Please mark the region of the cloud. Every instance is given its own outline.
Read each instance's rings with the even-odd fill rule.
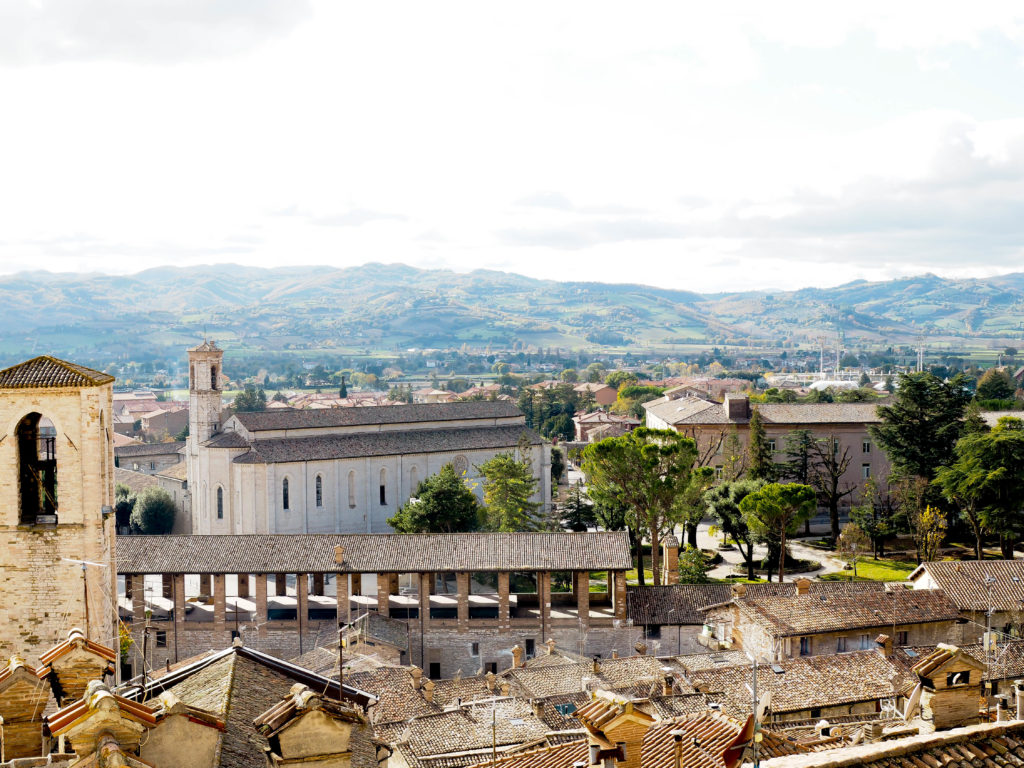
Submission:
[[[319,226],[346,227],[358,227],[371,222],[388,220],[397,221],[407,221],[407,216],[358,208],[354,208],[346,212],[334,215],[317,217],[311,217],[310,222]]]
[[[311,15],[308,0],[141,0],[0,0],[0,64],[23,65],[92,61],[122,61],[152,64],[173,64],[191,60],[223,58],[258,47],[271,40],[287,36],[296,26]]]

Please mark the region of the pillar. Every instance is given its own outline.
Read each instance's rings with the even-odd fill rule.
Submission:
[[[614,588],[613,597],[614,617],[623,621],[627,618],[626,613],[626,579],[624,571],[614,571]]]
[[[391,583],[390,574],[382,573],[377,573],[377,607],[378,613],[382,616],[390,616],[390,591]]]
[[[274,575],[275,577],[275,596],[286,596],[286,574],[282,573],[278,573]]]
[[[510,572],[498,572],[498,615],[499,631],[510,632]]]
[[[300,573],[296,575],[297,619],[300,624],[300,632],[302,625],[308,621],[308,603],[309,583],[308,574]]]
[[[434,575],[431,573],[421,573],[419,576],[419,611],[421,626],[425,631],[430,624],[430,597]]]
[[[547,639],[550,624],[551,604],[551,575],[550,571],[542,571],[537,574],[538,598],[540,616],[541,636],[541,642]]]
[[[249,574],[237,574],[237,596],[243,598],[248,598],[250,595],[249,578]]]
[[[199,594],[202,596],[210,596],[212,593],[212,589],[211,574],[199,574]]]
[[[324,596],[324,573],[314,573],[312,576],[312,594],[316,596]]]
[[[664,539],[662,548],[663,552],[662,563],[664,576],[662,582],[664,585],[673,585],[679,583],[679,542],[674,534],[670,534]]]
[[[126,578],[126,590],[129,590],[132,603],[132,621],[133,625],[139,626],[143,624],[145,619],[145,606],[144,575],[132,575]]]
[[[214,599],[214,631],[221,634],[225,631],[226,623],[226,603],[225,586],[226,578],[224,574],[218,574],[213,577]]]
[[[336,592],[337,616],[338,622],[351,623],[351,602],[349,598],[349,583],[348,574],[342,573],[336,574],[336,583],[337,587]]]
[[[589,627],[589,586],[590,574],[586,571],[576,571],[574,574],[574,584],[576,593],[578,616],[583,628]]]
[[[180,633],[183,629],[183,624],[185,620],[185,579],[184,574],[173,574],[172,579],[172,592],[174,604],[173,613],[174,646],[175,662],[179,660],[181,654],[188,655],[184,644],[184,639]]]
[[[470,572],[456,572],[457,596],[457,608],[458,630],[461,634],[469,631],[469,606],[470,576]]]
[[[268,578],[267,574],[255,574],[255,603],[254,622],[257,627],[258,638],[265,638],[266,630],[266,623],[268,620],[268,601],[267,597],[268,587]]]

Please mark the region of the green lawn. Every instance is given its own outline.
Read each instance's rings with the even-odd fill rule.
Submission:
[[[903,581],[917,566],[916,562],[912,561],[865,559],[857,563],[857,581]],[[853,571],[844,571],[842,572],[826,574],[818,577],[822,580],[841,581],[851,580]]]

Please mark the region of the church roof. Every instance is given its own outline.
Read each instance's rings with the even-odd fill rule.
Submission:
[[[249,432],[295,429],[393,424],[521,417],[522,413],[515,404],[503,401],[459,401],[448,403],[429,403],[357,408],[304,409],[300,410],[275,409],[271,411],[253,412],[239,412],[233,416]]]
[[[216,344],[214,341],[204,340],[204,342],[188,350],[190,352],[201,352],[222,351]]]
[[[94,387],[110,383],[116,380],[111,375],[53,357],[44,355],[32,359],[0,371],[0,389],[47,388],[71,388]]]

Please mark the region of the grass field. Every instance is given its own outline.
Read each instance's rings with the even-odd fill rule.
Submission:
[[[917,566],[916,562],[910,561],[867,559],[857,562],[857,581],[903,581]],[[841,581],[852,580],[852,570],[821,575],[820,580]]]

